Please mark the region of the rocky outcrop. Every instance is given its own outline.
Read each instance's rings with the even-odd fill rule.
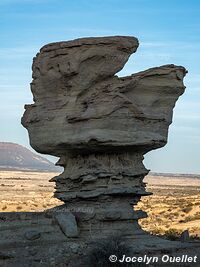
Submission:
[[[196,242],[190,242],[190,243],[165,240],[154,236],[143,233],[134,235],[131,239],[121,239],[118,237],[109,237],[105,239],[97,240],[91,235],[87,238],[93,241],[88,247],[86,240],[82,238],[72,237],[68,237],[64,234],[56,220],[54,212],[44,212],[22,213],[16,212],[8,213],[2,212],[0,215],[0,266],[5,267],[65,267],[106,267],[121,266],[125,267],[134,266],[138,263],[123,263],[117,262],[116,264],[108,261],[109,255],[116,255],[121,259],[124,254],[128,256],[145,257],[146,254],[150,257],[159,257],[159,262],[155,264],[151,262],[151,266],[156,267],[171,266],[180,267],[194,266],[199,267],[199,252],[200,244]],[[192,262],[180,263],[167,262],[165,266],[161,260],[163,255],[179,256],[188,255],[188,257],[194,257],[198,255],[196,263]],[[141,263],[137,266],[149,266],[145,263]],[[56,212],[56,214],[62,215],[66,213],[60,214]]]
[[[171,65],[167,65],[146,70],[127,77],[120,78],[115,74],[121,70],[131,54],[135,52],[138,46],[138,41],[135,37],[114,36],[116,37],[85,38],[72,41],[55,43],[44,46],[33,60],[33,79],[31,86],[35,104],[25,106],[26,110],[22,119],[22,124],[28,129],[31,145],[36,151],[61,157],[57,164],[64,167],[64,172],[50,181],[56,182],[56,189],[55,196],[66,203],[57,210],[66,211],[66,215],[57,216],[57,222],[65,235],[70,239],[76,237],[77,243],[86,245],[90,243],[91,239],[123,234],[124,238],[130,239],[133,235],[142,233],[137,221],[147,215],[141,211],[134,211],[133,207],[140,200],[141,196],[150,195],[145,190],[144,177],[148,172],[142,163],[144,154],[151,150],[164,146],[167,142],[168,128],[172,121],[172,112],[178,98],[184,91],[183,79],[186,73],[185,67]]]

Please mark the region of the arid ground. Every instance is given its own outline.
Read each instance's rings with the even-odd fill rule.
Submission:
[[[196,236],[200,237],[200,178],[184,177],[177,177],[155,176],[147,176],[144,180],[147,184],[147,189],[149,192],[153,192],[153,196],[143,197],[137,208],[141,209],[147,212],[149,216],[147,219],[143,219],[140,223],[143,229],[147,230],[155,234],[166,234],[172,236],[179,234],[185,230],[188,230],[191,236]]]
[[[153,196],[144,197],[135,209],[142,209],[148,213],[148,218],[140,221],[142,228],[155,234],[165,234],[172,235],[183,232],[185,230],[189,230],[190,235],[200,237],[200,179],[189,177],[180,177],[150,176],[150,175],[145,178],[145,182],[147,183],[147,191],[153,192]],[[49,180],[58,173],[7,171],[0,171],[0,211],[10,212],[23,211],[42,211],[63,203],[53,197],[54,183],[50,183]]]

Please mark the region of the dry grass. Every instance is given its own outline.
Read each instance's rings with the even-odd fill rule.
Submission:
[[[147,176],[144,181],[148,183],[147,190],[154,193],[154,195],[142,198],[136,209],[141,209],[147,212],[149,217],[146,219],[139,220],[143,229],[155,234],[175,233],[179,234],[185,230],[188,230],[192,236],[200,236],[200,186],[200,179],[186,178],[156,177]],[[42,211],[64,203],[53,197],[54,183],[50,183],[49,179],[59,174],[55,173],[25,172],[4,171],[0,171],[0,188],[1,192],[0,197],[0,211],[6,212],[27,211]]]
[[[8,212],[25,211],[42,211],[46,209],[51,208],[57,205],[64,204],[58,200],[53,197],[53,193],[55,184],[49,182],[49,179],[59,174],[58,173],[38,172],[31,172],[9,171],[0,171],[0,188],[1,192],[0,197],[0,211]]]
[[[137,209],[142,209],[148,213],[148,218],[141,220],[140,224],[142,228],[154,234],[165,234],[169,235],[173,233],[174,236],[178,235],[185,230],[188,230],[191,236],[196,236],[200,237],[200,195],[199,191],[200,187],[200,180],[191,178],[155,177],[147,176],[145,179],[148,184],[147,186],[147,190],[154,193],[152,196],[142,198],[142,201],[138,204]]]

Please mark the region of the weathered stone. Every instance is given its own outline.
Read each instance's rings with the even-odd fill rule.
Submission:
[[[4,253],[0,252],[0,260],[4,260],[13,258],[13,256],[8,254],[9,253]]]
[[[168,129],[172,121],[173,109],[178,98],[186,90],[183,81],[186,71],[184,67],[172,65],[166,65],[149,69],[126,77],[119,77],[115,74],[121,70],[131,54],[137,50],[138,41],[135,37],[116,36],[112,37],[84,38],[66,42],[55,43],[44,46],[33,60],[33,79],[31,86],[35,104],[25,106],[26,110],[22,119],[22,124],[27,128],[32,147],[39,152],[54,155],[60,158],[57,164],[65,168],[63,173],[50,180],[56,183],[55,196],[66,203],[66,208],[76,214],[76,218],[70,213],[64,212],[55,216],[64,234],[69,237],[77,237],[80,244],[89,245],[92,238],[106,238],[110,235],[124,234],[125,238],[130,238],[134,234],[142,233],[137,220],[145,217],[146,213],[139,211],[134,211],[133,206],[140,200],[141,196],[150,195],[145,190],[144,177],[148,172],[143,163],[144,155],[149,151],[163,146],[167,143]],[[85,208],[91,209],[93,214],[88,214]],[[79,227],[80,233],[77,228],[76,219]],[[81,212],[77,212],[79,208]]]
[[[35,101],[35,105],[26,105],[26,110],[22,121],[24,126],[28,128],[31,144],[37,151],[54,155],[61,156],[70,150],[106,151],[118,152],[132,150],[143,145],[146,151],[163,146],[167,140],[167,131],[172,118],[172,109],[178,97],[185,90],[182,81],[185,74],[185,68],[172,65],[167,65],[157,68],[153,68],[127,77],[119,78],[113,75],[121,70],[131,54],[136,51],[139,42],[133,37],[105,37],[103,38],[85,38],[67,42],[51,44],[42,48],[34,60],[33,67],[33,80],[31,88]],[[47,118],[51,116],[51,121]]]
[[[190,231],[186,230],[182,232],[180,238],[181,241],[184,242],[188,242],[189,240],[189,232]]]
[[[41,233],[37,230],[29,230],[24,233],[25,238],[32,241],[33,240],[39,239],[41,235]]]
[[[121,213],[120,211],[110,210],[106,210],[103,215],[102,217],[102,213],[99,219],[106,220],[114,220],[112,221],[119,220],[121,217]]]
[[[60,227],[64,234],[68,237],[77,237],[78,235],[78,229],[76,219],[74,215],[72,213],[68,212],[64,212],[56,215],[56,219]]]
[[[38,252],[37,249],[33,248],[29,249],[28,251],[31,256],[35,256]]]
[[[72,244],[70,244],[70,249],[71,249],[73,253],[77,254],[79,252],[80,246],[78,244],[74,243]]]

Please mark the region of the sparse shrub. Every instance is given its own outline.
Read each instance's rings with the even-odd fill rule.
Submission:
[[[7,205],[4,205],[2,208],[2,210],[6,210],[7,209]]]
[[[188,216],[183,220],[181,221],[185,223],[193,220],[193,216]]]
[[[161,227],[157,226],[149,233],[156,235],[162,235],[164,233],[164,229]]]
[[[166,238],[167,238],[173,241],[176,240],[178,240],[180,238],[180,234],[176,229],[172,228],[171,228],[165,232],[165,234]]]
[[[22,206],[16,206],[18,207],[15,209],[20,210],[22,209]]]
[[[188,204],[190,205],[185,206],[187,207],[182,208],[182,211],[186,213],[189,213],[192,209],[192,205]]]
[[[110,254],[111,255],[116,255],[118,259],[121,259],[124,255],[128,256],[129,255],[131,256],[133,252],[131,252],[129,247],[124,242],[121,237],[117,236],[117,237],[114,236],[109,238],[99,240],[93,243],[93,246],[91,250],[87,253],[86,258],[86,259],[83,266],[92,267],[127,267],[133,266],[137,267],[141,267],[146,266],[146,264],[140,263],[136,264],[135,262],[134,264],[128,263],[123,263],[119,262],[113,263],[109,261]]]
[[[172,214],[177,217],[180,215],[178,214],[180,213],[176,212]]]
[[[178,222],[185,223],[191,221],[199,220],[200,219],[200,215],[198,212],[192,216],[190,216],[184,217],[186,218]]]
[[[159,214],[161,215],[165,214],[166,211],[164,210],[162,211],[160,211]]]

